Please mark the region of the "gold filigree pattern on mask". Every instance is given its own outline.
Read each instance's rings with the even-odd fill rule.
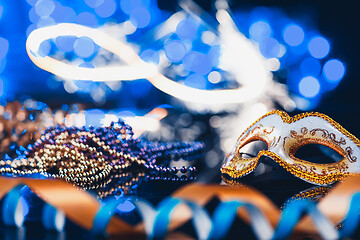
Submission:
[[[276,110],[266,114],[253,123],[239,138],[234,150],[228,157],[220,171],[232,178],[238,178],[250,173],[257,167],[261,156],[268,156],[293,175],[306,181],[320,185],[327,185],[343,179],[350,175],[356,174],[360,172],[360,167],[355,165],[359,151],[360,141],[336,122],[326,115],[316,112],[304,113],[291,117],[286,112]],[[320,144],[328,147],[340,154],[344,158],[337,162],[320,164],[309,162],[295,157],[296,150],[308,144]],[[262,150],[254,158],[242,158],[240,152],[242,147],[251,142],[259,140],[265,142],[268,148],[267,150]]]

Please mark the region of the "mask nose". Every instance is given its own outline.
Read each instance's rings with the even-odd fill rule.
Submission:
[[[268,148],[267,144],[264,141],[260,140],[255,140],[257,141],[253,141],[245,145],[240,149],[239,150],[240,157],[244,159],[253,158],[257,156],[258,156],[259,153],[264,150],[267,150]]]
[[[273,166],[282,166],[281,161],[278,160],[281,159],[281,157],[275,153],[271,151],[267,150],[263,150],[258,153],[259,160],[264,163]]]

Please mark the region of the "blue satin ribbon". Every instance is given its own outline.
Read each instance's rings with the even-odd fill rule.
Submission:
[[[184,204],[188,206],[192,212],[192,220],[198,239],[208,239],[212,226],[212,222],[206,210],[194,203],[183,199],[177,198],[168,198],[161,202],[158,209],[158,213],[154,221],[153,230],[151,236],[150,234],[150,239],[162,239],[166,236],[171,214],[175,208],[182,204]]]
[[[153,205],[146,201],[145,200],[133,199],[132,203],[134,204],[137,210],[141,217],[142,217],[145,228],[146,233],[149,238],[151,238],[153,231],[153,227],[156,215],[158,213],[153,206]]]
[[[259,210],[254,205],[236,200],[233,201],[223,202],[219,204],[214,213],[213,218],[213,227],[210,236],[211,239],[221,239],[225,238],[233,222],[236,217],[238,208],[245,208],[249,215],[251,219],[251,225],[256,236],[260,239],[270,239],[273,235],[273,230],[271,226],[267,220]]]
[[[290,236],[294,228],[304,213],[310,216],[321,237],[325,239],[350,238],[356,230],[360,222],[360,193],[355,193],[351,200],[349,210],[345,218],[341,229],[337,232],[334,226],[317,208],[315,203],[307,199],[298,199],[291,202],[284,208],[280,221],[274,233],[268,221],[257,207],[249,203],[236,200],[233,201],[221,202],[215,210],[212,220],[204,207],[193,202],[179,198],[167,198],[160,203],[157,211],[148,201],[122,197],[105,202],[98,212],[95,218],[92,233],[96,236],[104,236],[108,225],[111,218],[115,213],[119,204],[123,203],[127,200],[132,202],[141,216],[144,224],[147,235],[150,239],[161,239],[166,237],[172,213],[179,205],[187,205],[192,212],[192,220],[198,239],[220,239],[225,237],[233,223],[239,208],[245,208],[251,220],[250,224],[257,238],[262,239],[285,239]],[[4,223],[8,226],[15,226],[20,227],[23,223],[23,219],[19,218],[16,221],[16,214],[19,214],[19,207],[21,203],[21,190],[24,185],[20,183],[8,193],[4,200],[2,208],[2,218]],[[57,212],[55,208],[51,207],[47,217],[52,216],[52,223]]]
[[[299,221],[303,213],[307,213],[311,217],[314,224],[318,230],[320,234],[323,239],[339,239],[338,233],[331,222],[317,209],[315,203],[307,199],[298,199],[289,203],[284,210],[282,214],[281,219],[277,227],[273,236],[273,239],[285,239],[289,237],[295,226]]]
[[[22,219],[17,219],[17,214],[19,214],[17,211],[19,206],[17,205],[22,203],[20,202],[21,194],[21,189],[25,186],[21,184],[19,184],[10,191],[7,194],[4,200],[2,208],[2,218],[4,223],[8,226],[12,226],[21,227],[23,223],[24,219],[24,216],[22,216]],[[21,214],[23,214],[22,211]]]
[[[65,222],[60,223],[57,223],[57,218],[59,213],[60,214],[63,216],[60,217],[64,217],[63,214],[64,213],[59,212],[56,208],[48,204],[45,204],[43,208],[42,219],[43,226],[48,230],[54,230],[58,232],[62,232],[64,230]]]
[[[151,235],[153,223],[155,218],[156,212],[151,204],[144,200],[140,200],[132,198],[120,197],[117,199],[112,199],[105,202],[96,215],[93,223],[92,234],[96,236],[106,236],[106,229],[112,216],[116,213],[118,206],[126,201],[131,201],[135,206],[140,215],[141,216],[145,226],[145,230],[147,235]]]
[[[343,222],[343,227],[339,230],[339,234],[341,238],[350,238],[352,235],[356,230],[359,225],[360,219],[360,193],[355,193],[352,197],[350,204],[349,210]]]
[[[108,225],[110,220],[115,213],[118,205],[123,203],[126,199],[127,198],[121,197],[117,199],[112,199],[105,202],[104,203],[96,215],[93,223],[92,234],[96,236],[105,236],[106,232],[106,229]]]

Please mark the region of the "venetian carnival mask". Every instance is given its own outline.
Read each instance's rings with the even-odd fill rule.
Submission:
[[[319,185],[328,185],[340,180],[350,175],[360,173],[360,166],[358,157],[360,156],[360,141],[346,130],[339,124],[326,115],[319,113],[305,113],[290,117],[286,112],[275,110],[264,115],[255,122],[240,136],[232,153],[228,156],[221,169],[222,173],[232,178],[236,179],[251,173],[258,166],[260,157],[265,156],[269,157],[293,175],[305,181]],[[302,147],[309,144],[319,144],[330,148],[342,156],[342,159],[333,163],[314,163],[295,157],[295,153]],[[261,140],[267,145],[267,150],[259,151],[256,157],[247,158],[243,157],[241,153],[242,148],[252,142]]]

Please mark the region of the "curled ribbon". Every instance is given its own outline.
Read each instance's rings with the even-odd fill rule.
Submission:
[[[114,200],[103,205],[95,198],[86,192],[82,191],[67,183],[60,180],[46,179],[47,180],[0,177],[0,198],[10,194],[21,186],[26,185],[38,196],[43,200],[65,214],[70,219],[82,227],[89,230],[96,234],[101,234],[105,232],[111,236],[141,239],[147,236],[154,239],[163,238],[168,233],[174,236],[185,236],[175,230],[192,219],[198,237],[209,239],[217,239],[225,237],[236,215],[251,226],[256,236],[260,239],[286,239],[290,234],[301,235],[306,234],[319,235],[325,239],[350,237],[355,231],[359,222],[360,196],[358,184],[360,177],[354,176],[339,184],[323,199],[317,205],[306,199],[299,199],[289,203],[282,212],[266,197],[257,191],[249,187],[241,186],[234,187],[215,185],[192,184],[184,187],[175,192],[171,198],[167,198],[159,205],[157,210],[147,201],[131,199],[143,218],[143,222],[133,226],[113,215],[117,206],[125,199]],[[211,218],[203,206],[216,196],[221,201]],[[335,224],[343,223],[341,230],[336,230]],[[302,221],[299,220],[304,212],[306,214]]]

